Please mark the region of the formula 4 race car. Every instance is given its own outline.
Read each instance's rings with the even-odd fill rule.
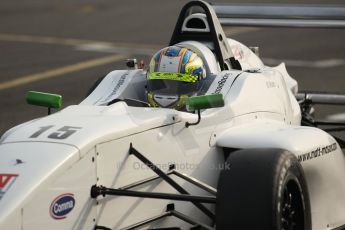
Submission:
[[[215,12],[216,8],[202,1],[193,1],[186,4],[182,10],[169,44],[187,48],[202,57],[210,81],[202,89],[198,95],[187,99],[186,111],[149,107],[146,98],[146,69],[135,68],[112,71],[93,87],[89,94],[80,104],[71,106],[48,116],[24,123],[7,131],[0,140],[0,229],[12,230],[63,229],[287,229],[340,229],[345,226],[345,160],[343,150],[345,142],[317,127],[323,125],[344,131],[344,123],[315,121],[312,116],[313,104],[322,103],[345,104],[345,96],[339,95],[299,93],[296,81],[290,77],[283,64],[273,68],[265,66],[253,50],[234,40],[226,38]],[[28,92],[27,99],[29,103],[54,108],[61,107],[61,96],[35,92]],[[217,8],[224,11],[218,15],[226,15],[226,8]]]

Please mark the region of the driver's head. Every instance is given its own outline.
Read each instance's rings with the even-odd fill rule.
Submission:
[[[155,54],[151,60],[149,70],[147,74],[147,98],[149,103],[153,107],[173,108],[179,110],[184,108],[186,99],[189,96],[195,95],[200,89],[203,81],[206,77],[206,72],[201,58],[195,53],[189,49],[176,46],[171,46],[160,50]]]

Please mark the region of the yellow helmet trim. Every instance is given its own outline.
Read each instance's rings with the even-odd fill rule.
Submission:
[[[150,80],[159,80],[157,79],[166,80],[174,80],[193,83],[197,82],[199,77],[197,75],[189,74],[176,73],[166,72],[149,72],[147,76],[147,79]]]

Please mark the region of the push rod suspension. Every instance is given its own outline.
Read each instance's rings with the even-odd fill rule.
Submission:
[[[97,186],[93,185],[91,189],[91,197],[94,198],[98,197],[100,195],[104,195],[102,196],[109,195],[125,196],[138,197],[151,198],[160,199],[177,200],[182,201],[199,202],[206,203],[216,203],[216,198],[211,196],[198,196],[183,194],[158,193],[156,192],[147,192],[137,191],[125,190],[108,188],[101,186]]]
[[[188,191],[187,191],[171,178],[161,170],[149,160],[134,148],[131,143],[130,145],[129,154],[133,154],[135,156],[164,180],[173,187],[180,193],[189,195]],[[191,202],[202,211],[202,212],[213,220],[215,219],[215,215],[201,203],[194,201]]]

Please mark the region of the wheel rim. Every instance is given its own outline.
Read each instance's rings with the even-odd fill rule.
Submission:
[[[282,230],[304,230],[305,228],[304,211],[304,205],[302,197],[302,194],[298,185],[296,181],[290,180],[287,184],[286,182],[283,192],[283,199],[281,205],[281,222]]]

